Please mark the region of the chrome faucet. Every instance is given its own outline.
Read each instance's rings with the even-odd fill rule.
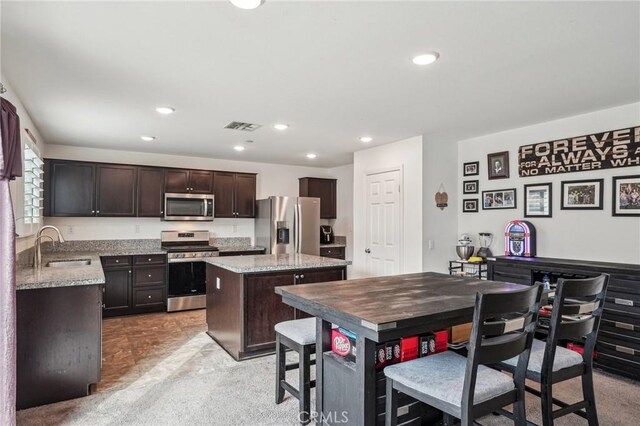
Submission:
[[[48,235],[43,235],[43,231],[47,229],[53,229],[57,234],[58,241],[61,243],[65,242],[65,241],[60,231],[57,227],[49,225],[45,225],[40,228],[37,233],[36,236],[34,248],[34,259],[33,266],[37,269],[41,268],[42,261],[41,246],[41,238],[49,238],[54,243],[54,238]]]

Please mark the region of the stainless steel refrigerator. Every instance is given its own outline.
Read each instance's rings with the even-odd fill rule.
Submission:
[[[265,199],[257,200],[256,233],[256,245],[266,247],[268,254],[290,254],[299,253],[313,255],[320,255],[320,198],[301,197],[271,196]]]

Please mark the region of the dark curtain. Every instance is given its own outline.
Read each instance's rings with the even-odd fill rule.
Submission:
[[[2,142],[3,164],[0,171],[0,179],[12,180],[19,176],[22,176],[22,162],[21,157],[22,153],[20,135],[20,123],[15,106],[5,99],[0,97],[1,116],[0,129]]]

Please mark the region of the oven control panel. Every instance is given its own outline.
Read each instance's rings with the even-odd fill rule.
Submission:
[[[204,258],[220,256],[218,251],[204,251],[202,252],[185,252],[167,253],[168,263],[175,262],[183,262],[196,261],[200,260]]]

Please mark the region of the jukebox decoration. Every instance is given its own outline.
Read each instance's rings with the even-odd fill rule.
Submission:
[[[505,229],[505,256],[532,257],[536,256],[536,231],[534,225],[527,221],[514,220],[508,223]]]

